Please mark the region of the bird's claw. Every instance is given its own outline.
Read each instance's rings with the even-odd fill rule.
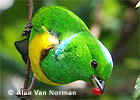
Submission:
[[[29,30],[25,30],[22,32],[22,36],[26,36],[29,37],[30,35],[31,29],[27,29]]]
[[[32,28],[32,24],[31,23],[27,23],[29,24],[26,24],[25,29],[30,28],[28,29]]]
[[[29,23],[25,26],[25,30],[22,32],[22,36],[25,36],[29,37],[30,36],[31,28],[32,30],[32,25],[33,24]]]

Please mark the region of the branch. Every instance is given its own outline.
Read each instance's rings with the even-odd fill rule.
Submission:
[[[29,9],[28,22],[26,26],[25,25],[25,29],[26,29],[28,30],[24,30],[22,33],[22,36],[26,36],[29,37],[30,35],[30,34],[32,27],[31,20],[32,22],[32,15],[34,7],[33,6],[33,0],[29,0]]]
[[[27,68],[25,74],[25,80],[24,85],[24,89],[27,89],[28,88],[29,76],[31,67],[30,64],[30,59],[28,57],[27,62]],[[27,28],[31,29],[33,27],[30,27],[32,19],[33,7],[33,1],[31,0],[29,0],[29,10],[28,23],[25,28],[29,27]]]
[[[29,11],[28,22],[26,26],[25,27],[26,30],[23,31],[22,36],[27,36],[29,38],[32,27],[31,20],[32,22],[32,19],[33,7],[34,9],[33,4],[33,0],[29,0]],[[31,68],[30,64],[30,60],[28,56],[27,61],[27,66],[25,74],[24,88],[20,90],[22,91],[20,92],[24,91],[23,92],[31,91],[29,90],[28,89],[29,77]],[[16,96],[22,100],[27,100],[25,99],[29,96],[27,95],[18,95]]]
[[[28,19],[28,23],[31,23],[32,19],[32,15],[34,7],[33,6],[33,1],[31,0],[29,0],[29,14]]]
[[[28,87],[29,77],[31,66],[30,65],[30,61],[28,57],[27,62],[27,66],[25,74],[25,80],[24,85],[24,89],[27,89]]]

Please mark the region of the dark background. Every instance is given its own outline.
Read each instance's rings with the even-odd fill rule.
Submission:
[[[42,91],[48,91],[49,89],[60,90],[76,90],[78,95],[74,96],[35,96],[33,95],[29,98],[40,99],[60,99],[58,98],[65,99],[82,99],[86,100],[90,99],[105,100],[129,100],[131,97],[134,88],[135,82],[140,72],[140,60],[139,47],[140,19],[140,8],[134,8],[138,0],[43,0],[34,0],[34,13],[41,7],[45,5],[60,5],[68,8],[76,14],[84,21],[91,31],[94,36],[98,37],[101,42],[107,47],[112,54],[114,61],[114,66],[112,74],[110,78],[106,82],[106,88],[104,94],[100,96],[96,96],[92,94],[92,86],[85,84],[87,86],[83,87],[81,83],[77,85],[81,85],[81,88],[73,88],[70,86],[63,87],[47,85],[37,81],[33,89],[38,89]],[[20,55],[17,51],[14,45],[15,41],[24,39],[26,37],[21,37],[21,34],[24,28],[28,21],[28,0],[3,0],[0,5],[0,11],[1,19],[0,17],[1,24],[0,22],[1,27],[0,32],[0,57],[1,69],[0,76],[1,74],[0,86],[1,92],[0,90],[0,95],[2,99],[10,99],[19,100],[14,96],[9,96],[7,92],[10,89],[17,90],[23,86],[24,79],[24,75],[26,67]]]

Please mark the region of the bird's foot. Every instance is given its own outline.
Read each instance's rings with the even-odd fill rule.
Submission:
[[[33,24],[29,23],[25,26],[25,30],[22,32],[22,36],[25,36],[29,37],[30,36],[31,28],[32,30],[32,25]]]

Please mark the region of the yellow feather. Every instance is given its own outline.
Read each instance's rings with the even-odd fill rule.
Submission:
[[[42,50],[46,50],[54,46],[54,45],[58,45],[59,43],[58,39],[50,34],[43,25],[42,28],[44,29],[44,33],[40,34],[36,34],[34,38],[30,41],[29,48],[29,55],[32,69],[34,73],[34,75],[38,80],[47,84],[54,85],[65,85],[63,84],[56,83],[50,80],[45,76],[40,67],[41,52]]]

